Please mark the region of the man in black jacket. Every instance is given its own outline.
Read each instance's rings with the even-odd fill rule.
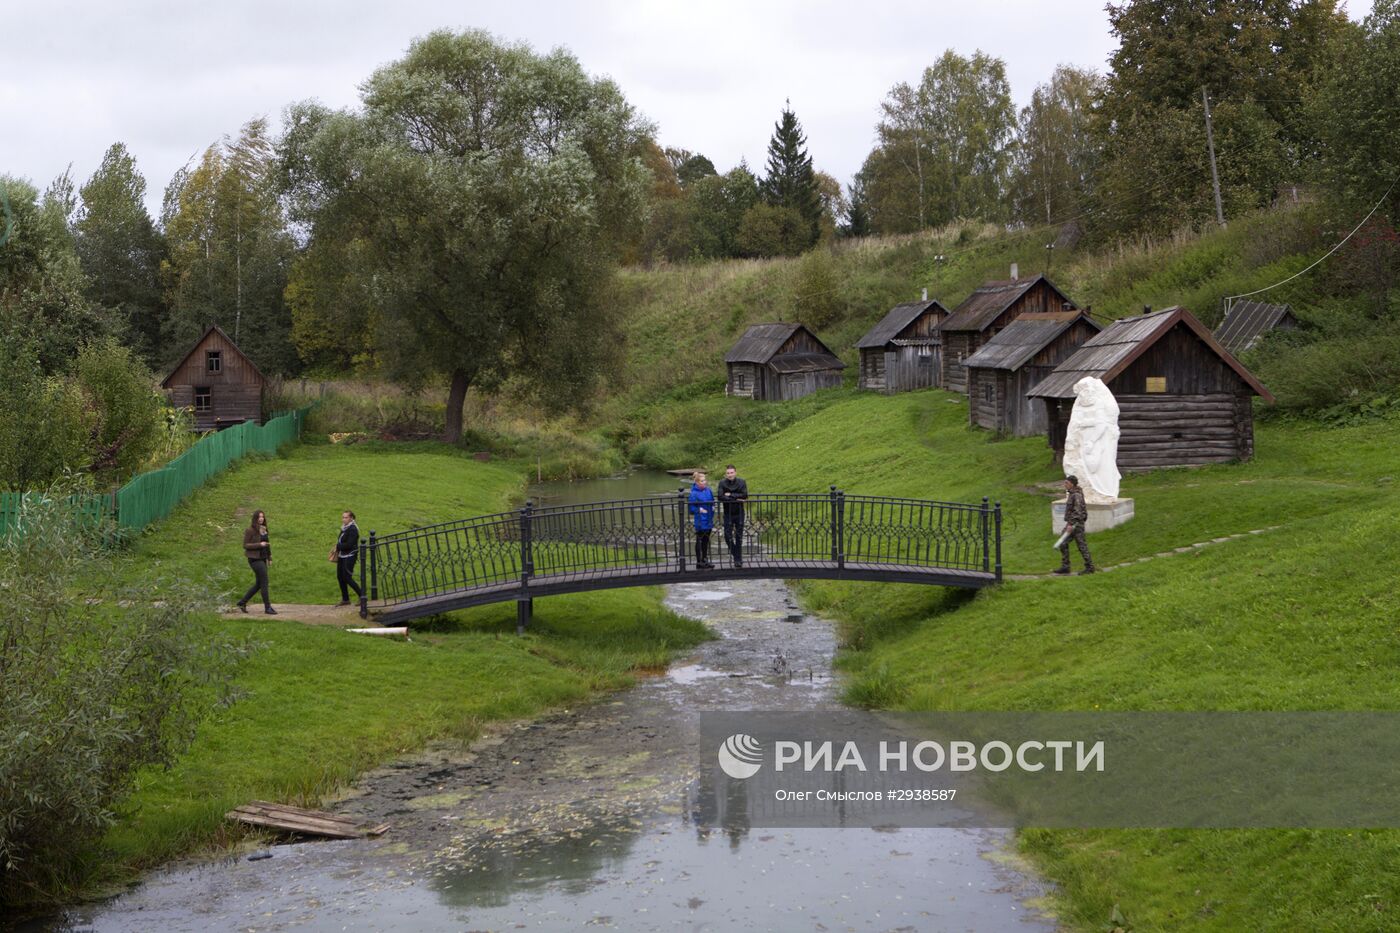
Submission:
[[[718,485],[719,498],[723,506],[723,524],[724,538],[731,555],[734,567],[742,568],[742,545],[745,516],[744,512],[748,494],[746,481],[738,477],[735,466],[731,464],[726,467],[724,477]]]
[[[337,577],[342,595],[341,607],[350,606],[349,590],[353,589],[357,595],[357,599],[363,599],[363,591],[354,578],[354,570],[358,554],[359,534],[353,511],[342,512],[342,526],[335,550],[337,569]]]

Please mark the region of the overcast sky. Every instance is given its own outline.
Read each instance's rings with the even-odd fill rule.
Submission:
[[[542,50],[565,45],[592,74],[608,75],[658,128],[660,143],[706,153],[723,172],[744,158],[760,169],[773,124],[787,98],[802,121],[816,165],[847,183],[871,148],[879,103],[893,83],[912,81],[948,47],[967,54],[978,48],[1003,59],[1018,107],[1060,62],[1103,70],[1112,46],[1102,0],[805,0],[619,0],[464,2],[429,0],[240,0],[222,3],[150,0],[6,3],[3,17],[5,66],[0,81],[0,169],[43,186],[70,163],[79,185],[89,176],[112,141],[127,143],[148,183],[148,207],[157,215],[163,188],[176,169],[254,116],[266,115],[277,125],[286,104],[311,97],[338,108],[357,104],[359,83],[377,67],[400,57],[412,39],[437,28],[481,28]],[[1350,0],[1354,19],[1369,13],[1371,0]]]

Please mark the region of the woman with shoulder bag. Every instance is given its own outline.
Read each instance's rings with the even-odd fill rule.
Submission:
[[[243,548],[250,567],[254,574],[254,582],[237,604],[238,608],[246,614],[248,601],[260,590],[266,614],[273,615],[277,613],[270,603],[269,594],[268,566],[271,559],[268,529],[265,513],[261,510],[256,510],[253,516],[250,525],[245,531],[243,539]]]

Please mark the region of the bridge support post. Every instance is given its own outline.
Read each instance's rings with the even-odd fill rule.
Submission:
[[[840,491],[835,485],[830,485],[831,507],[831,528],[832,532],[831,541],[832,561],[837,565],[838,569],[843,569],[845,560],[844,543],[844,513],[845,509],[844,492]]]
[[[517,600],[517,635],[523,635],[528,624],[532,617],[533,600],[525,594],[528,592],[528,582],[533,573],[532,522],[532,504],[528,499],[520,512],[520,540],[521,544],[520,565],[521,570],[520,583],[521,596]]]
[[[376,532],[371,529],[369,537],[368,563],[369,567],[369,589],[370,599],[377,601],[379,597],[377,582],[377,551]]]
[[[1002,516],[1001,503],[997,501],[994,508],[995,530],[995,576],[998,583],[1002,581],[1003,570],[1002,563]]]
[[[683,486],[678,492],[676,505],[677,527],[677,569],[683,573],[686,569],[686,544],[688,536],[687,510],[688,506],[688,492]]]
[[[982,542],[983,572],[990,572],[991,568],[990,559],[989,520],[989,497],[983,496],[980,514],[981,534]]]
[[[368,618],[368,591],[366,587],[367,581],[368,546],[365,540],[361,539],[359,543],[360,604],[359,609],[359,614],[362,619]]]

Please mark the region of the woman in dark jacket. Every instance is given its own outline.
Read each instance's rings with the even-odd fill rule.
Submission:
[[[714,521],[715,499],[713,491],[709,489],[706,474],[702,472],[696,472],[693,476],[694,482],[689,497],[689,510],[694,519],[696,538],[697,569],[713,569],[714,565],[710,560],[710,539]]]
[[[354,513],[347,510],[342,513],[342,525],[336,545],[330,556],[337,563],[337,577],[342,597],[339,607],[350,606],[349,590],[353,588],[358,598],[363,599],[363,591],[353,577],[358,554],[359,534]]]
[[[266,614],[278,614],[272,607],[269,597],[268,566],[271,560],[268,530],[265,514],[261,509],[254,513],[249,527],[244,531],[243,546],[246,557],[255,577],[254,583],[237,603],[239,609],[246,613],[248,601],[260,590]]]

